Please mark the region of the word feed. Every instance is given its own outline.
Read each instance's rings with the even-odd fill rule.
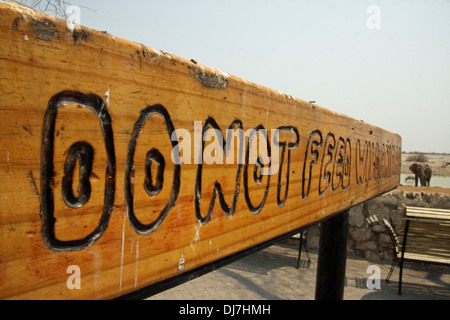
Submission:
[[[350,137],[344,137],[317,129],[303,135],[296,126],[287,124],[271,130],[270,138],[263,124],[244,131],[244,123],[236,118],[226,130],[226,140],[222,135],[222,131],[214,118],[208,117],[204,122],[201,132],[201,139],[194,148],[194,163],[196,167],[194,200],[195,206],[195,216],[200,226],[209,223],[218,196],[221,210],[229,218],[236,212],[236,205],[241,191],[240,184],[242,175],[245,202],[251,214],[256,215],[262,211],[269,193],[271,176],[276,179],[277,207],[282,208],[289,200],[288,195],[293,167],[291,161],[294,152],[298,152],[302,160],[297,171],[301,173],[301,199],[306,202],[314,191],[321,198],[328,192],[349,191],[351,185],[363,185],[399,174],[400,149],[397,145],[357,139],[353,142]],[[48,248],[55,251],[73,251],[82,250],[91,245],[101,237],[107,228],[114,203],[116,188],[116,156],[114,144],[113,123],[103,100],[98,95],[64,90],[50,99],[43,121],[41,152],[41,196],[42,238]],[[180,192],[182,167],[187,165],[186,154],[191,140],[186,129],[176,128],[166,107],[160,104],[155,104],[143,108],[132,129],[128,144],[124,183],[124,198],[128,220],[133,230],[140,235],[149,235],[159,228],[175,205]],[[61,191],[54,187],[53,177],[55,168],[54,159],[55,122],[59,110],[68,105],[75,105],[88,110],[98,119],[103,139],[106,163],[102,214],[95,230],[85,237],[74,240],[58,240],[55,234],[55,214],[54,210],[55,192],[61,192],[65,205],[72,209],[83,207],[90,199],[92,191],[90,179],[96,147],[83,140],[72,144],[65,153]],[[143,187],[148,197],[157,197],[169,178],[165,173],[168,161],[157,148],[150,148],[145,155],[145,168],[143,172],[135,171],[135,156],[136,144],[144,126],[154,116],[163,121],[168,139],[173,167],[170,196],[165,205],[152,223],[142,223],[135,214],[134,196],[137,186],[133,183],[136,176],[141,175],[146,178]],[[201,212],[203,171],[212,163],[236,166],[235,175],[231,177],[234,184],[232,203],[226,201],[222,185],[216,180],[209,200],[208,212]],[[226,164],[220,161],[207,160],[211,154],[226,156],[237,149],[237,164],[227,158]],[[263,195],[257,203],[252,197],[252,189],[248,186],[251,178],[252,183],[263,188]],[[213,128],[216,144],[206,144],[207,134]],[[78,191],[74,192],[74,172],[78,165]],[[201,121],[195,121],[194,126],[198,126]]]

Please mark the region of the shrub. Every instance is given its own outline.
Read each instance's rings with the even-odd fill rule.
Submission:
[[[412,155],[408,156],[406,160],[408,161],[423,162],[428,162],[428,159],[425,154],[414,154],[416,155]]]

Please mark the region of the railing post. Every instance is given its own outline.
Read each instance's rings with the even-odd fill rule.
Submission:
[[[411,220],[406,219],[404,234],[402,245],[401,255],[400,262],[399,282],[398,289],[398,295],[401,295],[402,289],[402,284],[403,268],[405,251],[406,247],[407,237],[410,221]]]
[[[347,252],[348,220],[349,212],[350,211],[346,210],[341,213],[321,223],[319,246],[318,264],[317,268],[315,300],[342,300],[344,295],[345,276]]]

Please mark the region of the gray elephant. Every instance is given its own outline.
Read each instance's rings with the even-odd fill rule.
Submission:
[[[430,182],[432,174],[432,170],[431,169],[427,164],[423,165],[422,165],[415,163],[408,168],[415,174],[415,185],[417,188],[418,184],[418,180],[420,180],[421,186],[430,186]]]

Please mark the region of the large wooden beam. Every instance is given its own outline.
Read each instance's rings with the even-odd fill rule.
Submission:
[[[0,298],[26,299],[31,298],[97,299],[118,297],[231,255],[320,220],[394,188],[399,184],[401,138],[395,134],[276,91],[179,57],[84,27],[70,31],[65,21],[15,5],[0,2]]]

